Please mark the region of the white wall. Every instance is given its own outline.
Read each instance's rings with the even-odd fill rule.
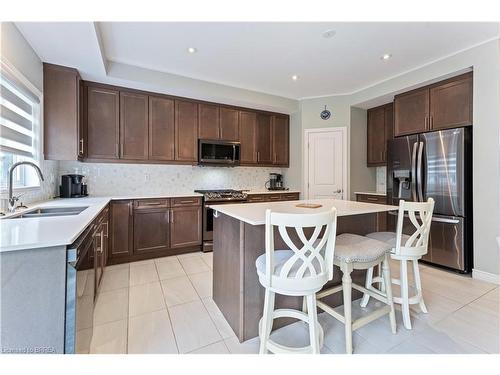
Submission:
[[[35,86],[41,91],[43,91],[43,69],[41,61],[28,43],[17,29],[13,23],[9,22],[1,22],[1,58],[6,60],[11,64]],[[24,203],[28,203],[52,198],[56,194],[56,190],[58,171],[58,162],[41,160],[40,165],[46,181],[41,183],[41,187],[24,191],[24,194],[20,200]],[[5,209],[5,202],[3,199],[1,209]],[[0,198],[6,198],[5,192]]]
[[[377,99],[383,97],[385,101],[396,93],[403,92],[411,88],[472,68],[474,72],[473,101],[473,180],[474,248],[474,270],[500,276],[500,253],[494,238],[500,234],[500,39],[491,41],[378,84],[349,96],[327,97],[301,101],[302,115],[302,128],[322,126],[322,123],[318,116],[323,105],[327,104],[333,111],[333,121],[324,122],[332,126],[347,126],[351,123],[350,108],[360,106],[366,108],[366,103],[378,103]],[[355,140],[351,139],[351,158],[353,150]],[[366,148],[359,151],[366,154]],[[297,176],[303,173],[293,172]]]

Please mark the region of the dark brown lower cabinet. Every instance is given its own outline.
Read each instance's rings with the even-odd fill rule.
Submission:
[[[109,247],[108,259],[114,263],[118,260],[123,259],[127,260],[132,255],[133,245],[132,241],[133,235],[133,200],[124,200],[122,201],[115,201],[111,202],[110,207]]]
[[[356,201],[361,202],[379,204],[387,204],[387,200],[386,195],[378,195],[366,194],[356,193]],[[388,213],[384,212],[377,214],[377,224],[379,231],[383,231],[387,230],[388,226],[387,221],[388,223]]]
[[[169,244],[169,208],[147,208],[145,209],[134,209],[134,248],[133,253],[137,254],[155,252],[164,252],[168,250]]]
[[[202,237],[201,228],[202,230],[202,210],[201,206],[188,206],[184,207],[176,207],[171,209],[170,214],[170,236],[171,234],[170,243],[170,248],[177,248],[201,245]]]

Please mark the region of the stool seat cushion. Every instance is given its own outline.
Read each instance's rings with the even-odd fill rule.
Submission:
[[[335,260],[348,263],[361,262],[361,263],[374,261],[380,258],[387,252],[391,250],[391,246],[387,243],[363,236],[348,233],[344,233],[336,237],[334,256]]]
[[[291,250],[276,250],[273,252],[274,256],[274,276],[279,276],[283,266],[295,253]],[[256,263],[257,272],[262,274],[266,274],[266,259],[265,254],[263,254],[257,258]],[[299,268],[303,263],[302,261],[298,260],[291,268],[289,273],[288,273],[287,277],[295,277],[296,274]],[[312,264],[317,273],[321,273],[321,267],[317,259],[314,259],[311,264]],[[305,270],[304,277],[311,276],[309,270]]]
[[[372,232],[374,233],[367,234],[366,237],[387,243],[388,244],[393,248],[395,248],[396,244],[397,234],[393,232]],[[407,234],[402,234],[401,243],[402,247],[410,237],[411,236],[405,235]]]

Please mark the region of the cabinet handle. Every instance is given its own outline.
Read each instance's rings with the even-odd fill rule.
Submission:
[[[430,129],[434,128],[433,127],[433,117],[431,114],[430,119]]]
[[[378,201],[378,198],[368,197],[366,197],[367,200],[372,201]]]
[[[124,148],[123,143],[120,143],[120,151],[119,156],[122,157],[123,155],[123,150]]]
[[[129,216],[132,216],[132,208],[133,206],[131,201],[128,205],[129,205]]]
[[[161,205],[164,203],[162,202],[144,202],[140,205],[147,206],[154,206]]]
[[[83,155],[84,153],[84,142],[83,138],[80,138],[79,143],[79,151],[80,155]]]
[[[425,124],[424,124],[426,131],[429,127],[429,118],[427,115],[425,119]]]
[[[115,145],[115,153],[116,157],[119,157],[119,145],[117,142]]]
[[[107,238],[108,238],[109,234],[109,227],[108,222],[106,222],[102,224],[105,225],[106,229],[105,235],[104,233],[103,236]]]
[[[170,210],[170,221],[173,225],[174,223],[174,211],[172,210]]]
[[[260,153],[261,152],[257,151],[257,162],[261,161],[260,160]]]

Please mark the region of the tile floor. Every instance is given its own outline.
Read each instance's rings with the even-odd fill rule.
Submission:
[[[107,267],[95,308],[94,329],[90,353],[258,353],[259,338],[240,343],[212,299],[212,253],[193,253],[188,254]],[[500,287],[430,267],[421,264],[421,273],[425,300],[430,313],[424,314],[416,310],[412,311],[413,330],[409,331],[402,326],[400,311],[397,311],[398,330],[396,335],[391,334],[387,315],[356,331],[353,337],[354,353],[500,353]],[[319,318],[325,332],[325,342],[321,353],[344,353],[344,333],[342,324],[323,312]],[[303,346],[308,344],[307,326],[299,322],[275,331],[272,338],[284,345]],[[375,307],[378,302],[371,301],[367,308],[363,309],[356,300],[353,304],[353,318]],[[398,275],[397,264],[392,264],[393,275]]]

